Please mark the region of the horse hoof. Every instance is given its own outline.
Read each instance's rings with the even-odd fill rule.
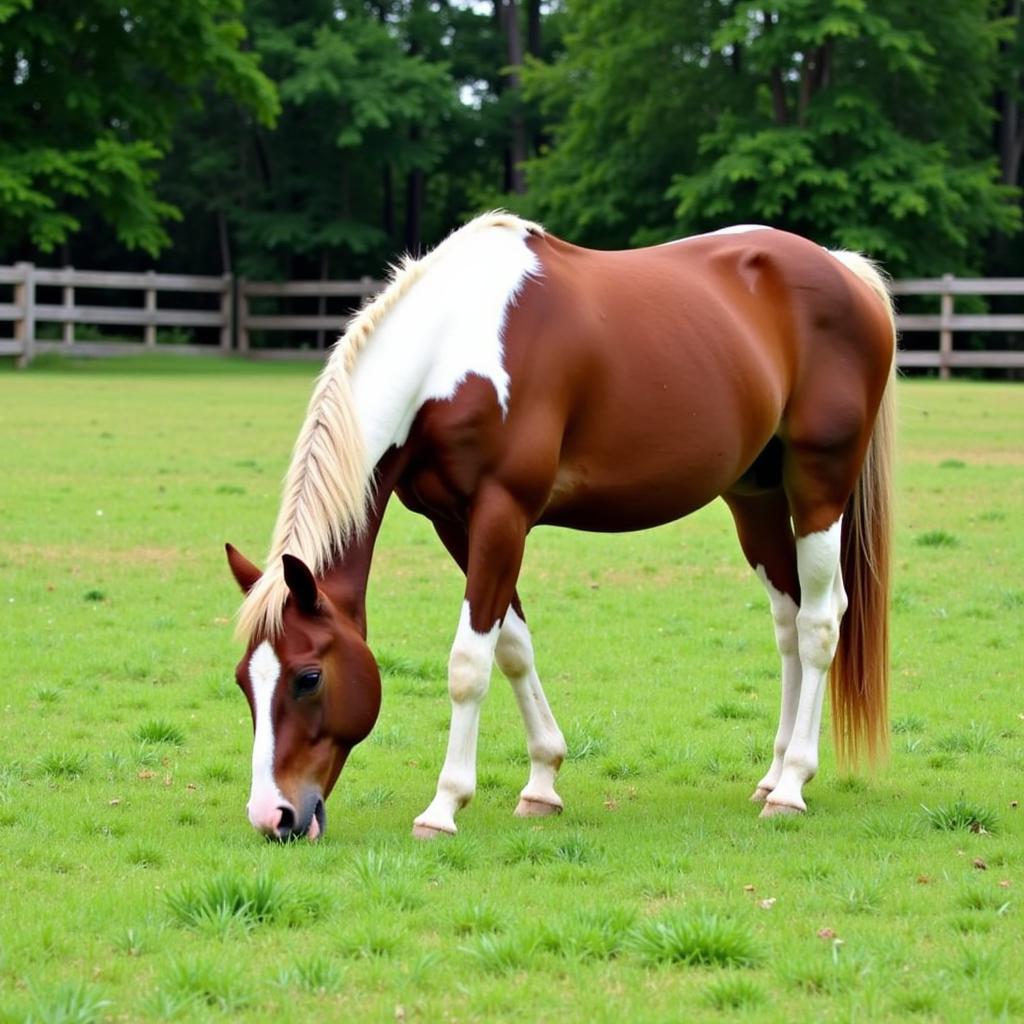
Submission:
[[[767,818],[787,816],[795,816],[804,813],[804,809],[787,804],[766,802],[760,814],[760,818]]]
[[[516,817],[525,818],[544,817],[562,813],[563,807],[559,805],[526,797],[521,797],[514,813]]]
[[[412,835],[415,839],[423,841],[429,841],[441,838],[453,837],[456,833],[447,829],[437,828],[423,824],[414,824],[412,830]]]
[[[771,789],[759,786],[755,790],[750,797],[750,802],[760,803],[764,803],[772,791]]]

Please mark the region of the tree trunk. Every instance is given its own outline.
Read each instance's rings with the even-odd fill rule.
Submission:
[[[221,262],[221,274],[232,274],[232,258],[230,240],[227,224],[226,216],[222,208],[217,211],[217,222],[218,234]]]
[[[770,72],[769,77],[773,107],[773,115],[777,125],[784,126],[788,124],[790,119],[787,98],[781,68],[773,67]],[[762,16],[766,33],[773,31],[775,24],[774,18],[771,12],[763,12]]]
[[[508,69],[505,74],[506,89],[514,94],[514,108],[511,120],[511,138],[507,158],[506,179],[507,190],[515,194],[524,194],[526,190],[525,172],[522,166],[527,157],[526,128],[521,106],[521,82],[520,71],[523,61],[522,36],[519,23],[517,0],[494,0],[499,12],[500,23],[505,38]]]
[[[382,223],[383,229],[390,243],[395,243],[395,215],[393,169],[390,163],[384,165],[382,176]]]
[[[1007,82],[999,98],[999,148],[1001,175],[1002,183],[1013,186],[1017,184],[1020,178],[1022,158],[1024,151],[1024,114],[1015,95],[1020,84],[1021,73],[1019,67],[1015,72],[1015,78]],[[1021,0],[1008,0],[1004,15],[1018,23],[1018,34],[1021,30],[1019,24],[1022,14]]]
[[[411,255],[418,255],[421,247],[422,233],[422,215],[425,191],[425,176],[422,169],[416,168],[408,173],[406,181],[405,236],[405,248]],[[410,138],[417,142],[421,133],[416,125],[410,129]]]
[[[320,282],[328,281],[329,265],[329,257],[326,249],[322,249],[320,255]],[[326,297],[322,294],[318,296],[317,309],[317,315],[323,318],[326,314]],[[325,332],[322,328],[317,330],[317,351],[323,351],[325,347]]]
[[[540,59],[542,55],[542,29],[541,0],[528,0],[527,19],[528,28],[527,33],[527,51],[532,57]]]

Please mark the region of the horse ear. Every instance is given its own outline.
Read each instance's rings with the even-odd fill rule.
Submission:
[[[247,594],[262,575],[259,569],[228,542],[225,546],[228,563],[232,573],[243,593]]]
[[[306,564],[300,559],[289,554],[283,554],[282,560],[285,581],[297,606],[304,614],[311,615],[316,613],[320,605],[320,594],[314,576]]]

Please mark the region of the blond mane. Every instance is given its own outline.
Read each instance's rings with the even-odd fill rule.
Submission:
[[[363,436],[357,419],[349,380],[359,355],[379,325],[456,240],[481,229],[508,228],[541,235],[542,227],[500,210],[477,217],[454,232],[421,259],[406,256],[390,269],[387,285],[355,315],[336,344],[316,382],[284,482],[283,497],[273,534],[265,571],[246,597],[240,609],[236,631],[239,638],[252,643],[261,638],[273,639],[281,632],[283,607],[288,593],[280,557],[287,553],[301,558],[319,579],[335,558],[365,529],[372,490],[374,466],[368,465]]]

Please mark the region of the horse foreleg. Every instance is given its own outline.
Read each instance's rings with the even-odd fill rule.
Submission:
[[[476,788],[476,755],[481,706],[488,691],[492,664],[500,627],[499,621],[487,632],[478,632],[472,628],[470,603],[468,598],[463,605],[458,628],[449,659],[448,684],[452,713],[447,751],[433,802],[414,820],[413,835],[418,838],[433,838],[439,835],[456,833],[454,814],[471,800]]]
[[[510,683],[524,723],[530,764],[529,780],[521,793],[515,813],[521,817],[544,816],[562,811],[563,804],[554,787],[557,774],[566,753],[565,740],[552,714],[536,671],[530,632],[523,618],[510,606],[501,628],[495,653],[497,664]]]
[[[490,676],[501,625],[511,601],[521,563],[528,521],[521,507],[505,490],[492,486],[478,495],[469,518],[466,598],[449,660],[448,681],[452,712],[448,746],[435,797],[425,811],[414,820],[413,836],[425,839],[457,832],[453,815],[470,801],[476,789],[476,756],[481,706],[489,687]]]
[[[781,661],[782,677],[780,716],[773,746],[772,762],[767,772],[757,784],[751,800],[763,803],[782,777],[784,758],[792,735],[801,693],[802,669],[798,647],[796,620],[800,592],[796,553],[787,498],[781,487],[763,493],[747,494],[730,493],[724,497],[733,515],[742,549],[748,561],[768,593],[774,625],[775,638]]]

